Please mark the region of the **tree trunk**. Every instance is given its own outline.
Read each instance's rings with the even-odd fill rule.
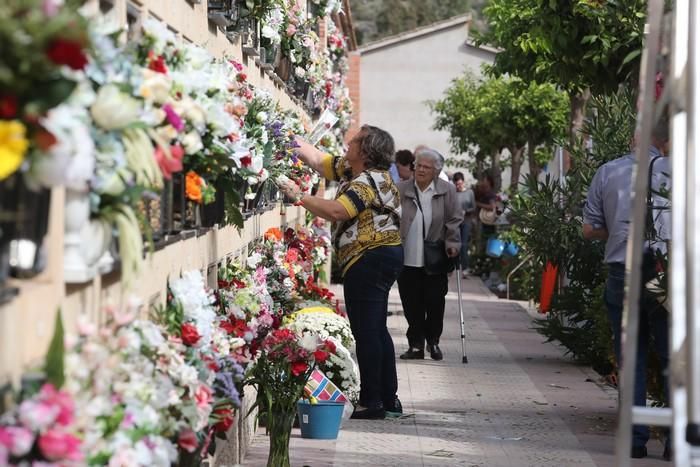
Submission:
[[[521,169],[523,161],[524,146],[519,147],[512,147],[508,149],[511,153],[511,175],[509,191],[512,193],[516,193],[517,191],[520,178]]]
[[[502,182],[502,172],[500,164],[500,160],[501,150],[497,149],[492,152],[491,157],[491,174],[494,180],[494,189],[497,193],[501,190]]]
[[[591,94],[589,89],[587,89],[575,95],[570,95],[570,117],[569,140],[570,147],[574,147],[576,143],[581,127],[582,128],[585,116],[585,112],[586,106]],[[564,151],[564,171],[566,172],[570,168],[571,162],[569,151]]]
[[[529,141],[527,144],[528,150],[528,155],[529,173],[537,180],[541,171],[541,167],[540,166],[535,159],[536,147],[533,141]]]

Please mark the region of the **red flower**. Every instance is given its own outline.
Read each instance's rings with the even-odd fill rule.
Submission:
[[[163,55],[156,56],[151,50],[148,55],[148,68],[153,71],[164,74],[167,74],[168,71]]]
[[[246,81],[247,77],[248,76],[244,73],[238,73],[236,77],[236,78],[238,82],[242,82]]]
[[[14,118],[17,114],[18,106],[18,101],[16,96],[10,95],[3,95],[0,99],[0,118],[6,119],[10,119]]]
[[[315,359],[317,363],[322,363],[326,361],[329,357],[331,355],[327,352],[322,350],[316,350],[313,354]]]
[[[337,350],[336,346],[334,342],[330,340],[327,340],[323,343],[325,343],[325,346],[329,352],[335,354]]]
[[[199,445],[199,441],[194,431],[189,428],[184,428],[180,433],[178,437],[178,446],[187,452],[191,453],[195,451]]]
[[[233,424],[234,419],[232,410],[229,408],[221,408],[214,410],[215,417],[221,420],[214,425],[214,429],[218,432],[227,432]]]
[[[240,161],[243,167],[250,167],[252,164],[252,158],[250,155],[246,155],[246,156],[241,157]]]
[[[46,50],[47,57],[54,63],[58,65],[66,65],[75,70],[80,70],[84,69],[88,62],[88,57],[84,54],[82,46],[79,42],[67,39],[58,38],[53,40]]]
[[[182,342],[189,346],[195,346],[201,337],[198,333],[196,326],[190,323],[184,323],[181,327]]]
[[[308,364],[305,362],[297,361],[299,362],[293,362],[291,365],[291,371],[294,376],[298,376],[306,372],[308,368]]]

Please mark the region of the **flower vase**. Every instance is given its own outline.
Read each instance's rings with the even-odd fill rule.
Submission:
[[[296,416],[296,403],[288,407],[284,407],[280,404],[273,403],[271,408],[272,412],[272,416],[268,418],[269,424],[267,428],[270,440],[267,467],[290,467],[289,448],[289,442],[292,429],[292,425]]]
[[[92,279],[96,273],[96,267],[88,265],[83,252],[83,231],[89,224],[90,211],[89,196],[87,192],[66,188],[64,222],[64,280],[68,283],[83,283]]]

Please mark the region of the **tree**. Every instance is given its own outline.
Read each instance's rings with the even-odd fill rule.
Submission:
[[[474,148],[478,147],[481,153],[491,155],[491,167],[498,184],[500,154],[505,147],[510,153],[511,189],[516,189],[519,182],[524,150],[529,145],[529,160],[531,172],[538,173],[539,165],[535,160],[535,149],[542,144],[549,144],[565,131],[568,102],[566,94],[559,91],[551,84],[526,83],[518,77],[491,78],[481,81],[469,73],[454,80],[442,100],[430,104],[436,116],[434,128],[448,131],[453,152],[460,154],[475,154]]]
[[[565,90],[571,98],[570,130],[569,134],[570,144],[575,144],[576,132],[582,125],[586,103],[590,94],[603,94],[616,90],[620,83],[636,79],[641,54],[643,30],[646,11],[644,0],[493,0],[483,11],[490,27],[486,33],[478,37],[478,42],[490,44],[502,49],[496,56],[492,71],[496,74],[507,74],[516,75],[527,81],[550,82]]]

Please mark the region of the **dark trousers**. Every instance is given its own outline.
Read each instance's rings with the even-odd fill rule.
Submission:
[[[634,398],[634,406],[646,406],[646,396],[647,366],[650,341],[659,357],[663,374],[665,393],[668,398],[668,379],[667,372],[669,360],[669,318],[667,310],[647,294],[643,293],[640,305],[638,342],[636,356]],[[625,268],[624,264],[615,263],[609,265],[609,270],[604,299],[608,310],[608,314],[613,330],[614,348],[617,361],[621,362],[621,326],[624,296],[624,282]],[[649,427],[636,424],[633,428],[633,446],[640,447],[645,445],[649,438]]]
[[[367,251],[344,275],[344,294],[347,312],[356,342],[356,352],[360,374],[361,386],[359,404],[369,408],[376,408],[386,404],[393,405],[398,385],[393,341],[387,328],[388,295],[401,270],[403,262],[403,250],[401,246],[384,246]]]
[[[430,344],[438,344],[442,333],[445,304],[445,296],[448,290],[447,274],[427,275],[424,268],[404,266],[398,281],[400,296],[404,312],[408,323],[407,337],[410,348],[422,349],[426,341]]]
[[[469,245],[471,233],[471,222],[465,222],[460,225],[461,246],[460,251],[460,264],[463,271],[465,271],[468,267],[468,255]]]

